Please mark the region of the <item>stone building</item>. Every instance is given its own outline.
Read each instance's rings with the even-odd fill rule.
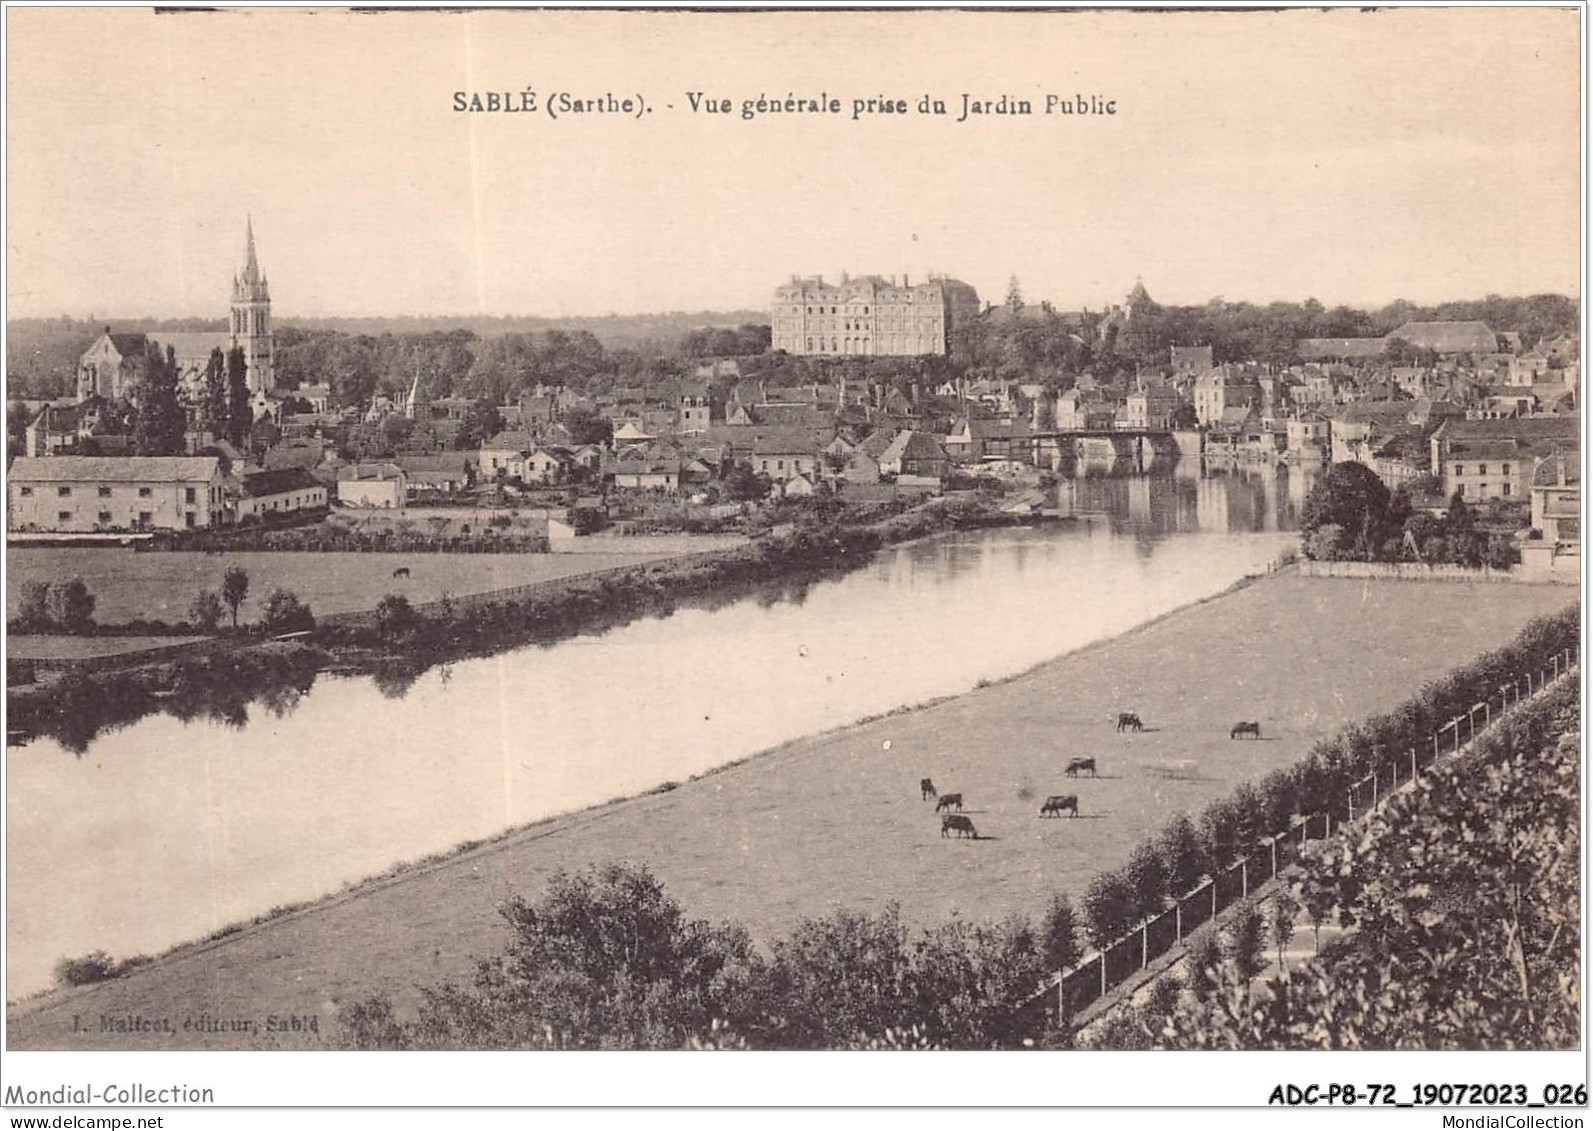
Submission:
[[[169,349],[177,359],[179,387],[192,399],[202,387],[204,373],[213,349],[220,349],[224,355],[235,346],[243,347],[249,388],[253,393],[263,393],[273,388],[275,354],[268,283],[258,265],[251,220],[246,221],[245,265],[234,277],[228,330],[203,332],[115,333],[108,327],[80,358],[77,387],[79,401],[95,395],[114,400],[124,398],[136,400],[145,370],[148,345],[153,340],[163,352]]]
[[[8,474],[10,529],[67,532],[175,530],[208,527],[219,524],[224,514],[224,482],[218,457],[104,457],[58,456],[51,458],[17,458]]]
[[[796,277],[775,292],[771,313],[772,349],[805,356],[908,356],[948,354],[953,330],[980,315],[979,297],[971,285],[938,275],[913,286],[908,279],[873,275],[852,278],[844,274],[839,284],[826,283],[822,276],[804,279]]]

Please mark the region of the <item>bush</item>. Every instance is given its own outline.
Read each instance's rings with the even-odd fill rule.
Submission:
[[[224,608],[220,597],[215,591],[206,589],[197,594],[190,608],[190,617],[201,632],[214,633],[224,613]]]
[[[1079,928],[1076,914],[1065,894],[1057,893],[1052,896],[1042,922],[1041,935],[1041,946],[1047,970],[1062,971],[1070,968],[1082,957],[1078,938]]]
[[[63,986],[81,986],[113,979],[122,972],[121,965],[101,949],[75,958],[63,958],[57,962],[54,971],[56,982]]]
[[[379,601],[375,610],[377,630],[383,637],[390,638],[406,636],[416,628],[420,619],[407,598],[401,594],[388,594]]]
[[[1268,928],[1262,912],[1253,899],[1246,899],[1235,908],[1228,924],[1226,955],[1243,977],[1253,977],[1266,968],[1266,957]]]
[[[315,623],[309,608],[291,591],[279,588],[273,591],[267,598],[261,620],[262,627],[269,633],[280,633],[313,630]]]

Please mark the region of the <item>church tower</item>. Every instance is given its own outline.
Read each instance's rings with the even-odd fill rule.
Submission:
[[[232,344],[243,348],[247,366],[247,380],[251,392],[269,391],[274,385],[274,337],[271,327],[268,281],[258,267],[251,217],[246,222],[246,261],[242,272],[234,277],[230,327]]]

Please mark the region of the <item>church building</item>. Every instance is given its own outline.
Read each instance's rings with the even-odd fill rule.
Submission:
[[[205,371],[212,351],[219,348],[224,355],[234,347],[243,347],[249,389],[257,395],[273,389],[275,352],[268,282],[258,265],[251,219],[246,221],[245,263],[241,272],[234,275],[229,328],[225,331],[200,332],[118,333],[107,327],[79,360],[77,392],[80,401],[96,396],[112,399],[135,399],[144,374],[146,352],[151,339],[164,351],[169,347],[177,358],[179,387],[190,400],[202,390]]]

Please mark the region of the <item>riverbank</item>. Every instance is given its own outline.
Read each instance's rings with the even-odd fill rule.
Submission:
[[[702,552],[654,558],[615,568],[578,568],[532,584],[411,601],[385,612],[370,606],[373,591],[408,586],[413,579],[367,588],[362,611],[326,616],[307,640],[296,641],[300,661],[287,673],[273,654],[282,647],[261,634],[227,636],[195,649],[196,655],[146,663],[134,657],[130,663],[91,673],[86,664],[58,679],[8,689],[8,738],[17,741],[48,734],[79,753],[103,729],[162,711],[181,717],[235,717],[251,703],[305,693],[318,670],[375,676],[397,691],[433,666],[602,631],[647,615],[668,615],[683,601],[712,606],[740,599],[759,587],[798,585],[864,565],[878,548],[952,530],[1025,525],[1034,520],[1005,513],[984,499],[936,499],[905,511],[887,506],[843,512],[850,522],[825,521],[816,506],[806,522],[783,533]]]
[[[219,940],[177,951],[118,981],[47,995],[11,1011],[12,1047],[316,1047],[331,1042],[337,1008],[377,991],[411,1004],[415,985],[465,977],[504,940],[494,906],[512,893],[536,894],[552,871],[620,857],[648,863],[692,915],[740,920],[761,938],[786,931],[802,918],[842,906],[876,910],[896,899],[912,922],[1038,911],[1050,890],[1078,893],[1094,874],[1121,863],[1143,835],[1177,811],[1195,809],[1302,753],[1346,722],[1395,705],[1422,682],[1507,639],[1530,617],[1563,606],[1566,594],[1547,589],[1311,580],[1284,572],[964,696],[798,741],[667,790],[534,825],[438,863],[410,869]],[[160,1035],[98,1032],[99,1015],[258,1020],[262,1031]],[[981,841],[945,841],[916,785],[927,774],[944,790],[962,791]],[[1083,819],[1041,822],[1038,801],[1052,792],[1079,793]],[[266,1017],[316,1016],[319,1033],[266,1033]],[[1075,754],[1099,758],[1101,778],[1065,779],[1059,766]],[[1229,742],[1227,729],[1238,718],[1261,720],[1265,742]],[[1118,736],[1111,725],[1119,709],[1137,711],[1150,730]],[[74,1013],[95,1030],[73,1034]]]

